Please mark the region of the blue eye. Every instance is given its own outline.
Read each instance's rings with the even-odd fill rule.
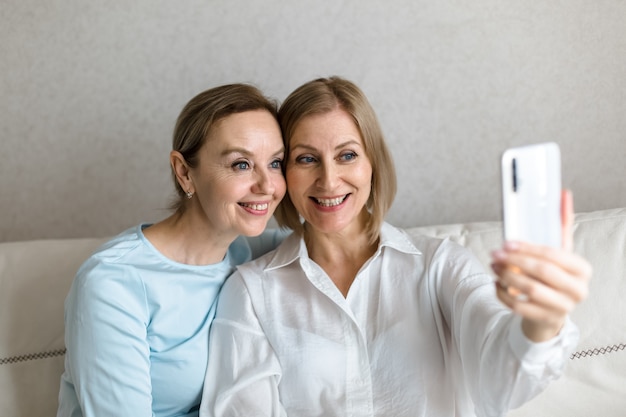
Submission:
[[[316,161],[314,157],[307,155],[302,155],[304,156],[297,157],[296,160],[297,163],[306,164],[310,164],[315,162]]]
[[[344,161],[350,161],[354,160],[358,156],[356,153],[352,152],[348,152],[343,154],[339,157]]]
[[[237,170],[246,170],[250,168],[250,164],[246,161],[240,161],[233,163],[232,167]]]
[[[283,161],[280,159],[278,159],[271,162],[270,166],[273,169],[281,169]]]

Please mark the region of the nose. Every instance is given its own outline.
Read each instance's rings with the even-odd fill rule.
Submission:
[[[258,169],[256,172],[256,176],[254,184],[254,192],[260,194],[270,195],[274,193],[276,188],[272,177],[270,172],[266,169]]]
[[[337,184],[339,179],[339,175],[338,168],[332,163],[325,163],[321,165],[320,170],[318,181],[318,185],[325,190],[334,190]]]

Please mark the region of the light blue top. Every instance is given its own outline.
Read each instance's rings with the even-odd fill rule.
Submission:
[[[232,243],[223,261],[217,264],[202,266],[180,264],[164,257],[145,237],[142,230],[146,225],[139,225],[122,233],[98,249],[79,269],[65,303],[65,339],[66,347],[65,370],[61,379],[58,416],[136,417],[149,416],[197,416],[208,357],[208,332],[215,313],[216,299],[221,286],[237,265],[250,260],[276,247],[286,234],[278,230],[269,231],[257,238],[239,238]]]

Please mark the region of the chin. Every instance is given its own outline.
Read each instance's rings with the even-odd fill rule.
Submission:
[[[245,226],[240,229],[240,234],[244,236],[250,237],[254,237],[260,235],[265,229],[267,225],[267,222],[265,222],[261,225],[251,225]]]

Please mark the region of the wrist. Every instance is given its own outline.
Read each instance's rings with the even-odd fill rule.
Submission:
[[[538,343],[547,341],[558,335],[564,324],[565,320],[561,320],[557,322],[538,322],[527,319],[523,319],[521,325],[522,331],[527,338],[533,342]]]

